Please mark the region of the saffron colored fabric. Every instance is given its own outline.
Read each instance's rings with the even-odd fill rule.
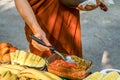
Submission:
[[[47,36],[48,39],[52,45],[53,47],[54,45],[55,49],[62,53],[65,53],[71,55],[76,55],[80,57],[82,57],[82,48],[81,35],[80,20],[79,11],[73,8],[71,8],[67,7],[60,2],[60,0],[28,0],[34,12],[39,23],[41,27],[45,32]],[[26,23],[25,28],[25,30],[27,39],[30,43],[30,51],[36,54],[42,56],[47,57],[50,55],[46,52],[41,52],[35,48],[31,45],[31,39],[29,38],[29,34],[32,34],[32,32]]]

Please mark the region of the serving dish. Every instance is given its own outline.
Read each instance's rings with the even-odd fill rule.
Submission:
[[[48,67],[48,72],[54,73],[55,74],[61,77],[66,78],[72,80],[70,79],[75,80],[80,80],[84,78],[89,74],[92,67],[92,61],[77,57],[78,56],[72,55],[71,54],[72,59],[76,62],[71,63],[73,62],[68,62],[61,59],[61,57],[55,54],[53,54],[53,55],[48,58],[47,57],[48,64],[47,69]],[[66,56],[68,55],[64,54],[62,55]]]

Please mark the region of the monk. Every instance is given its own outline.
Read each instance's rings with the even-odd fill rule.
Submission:
[[[52,54],[48,48],[44,46],[39,44],[35,41],[30,38],[29,35],[32,34],[43,41],[47,46],[51,46],[55,47],[55,49],[62,53],[65,53],[71,55],[75,55],[82,58],[82,40],[81,35],[80,20],[80,16],[79,11],[81,10],[85,10],[87,11],[95,9],[101,5],[101,1],[97,0],[97,5],[87,5],[84,7],[80,5],[79,4],[85,0],[15,0],[15,4],[18,11],[24,20],[25,22],[25,31],[26,37],[29,43],[31,52],[40,56],[46,57],[46,58],[50,56]]]

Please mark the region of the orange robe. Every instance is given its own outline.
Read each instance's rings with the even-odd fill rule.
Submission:
[[[50,42],[55,48],[57,50],[62,53],[65,53],[71,55],[73,54],[78,56],[81,57],[82,57],[82,46],[81,37],[80,20],[80,15],[78,10],[71,8],[69,8],[63,5],[60,1],[61,0],[28,0],[34,12],[39,23],[41,27],[45,32],[47,36],[47,37]],[[31,39],[27,36],[32,33],[32,32],[28,26],[26,24],[25,28],[27,39],[30,43],[30,51],[41,56],[49,57],[47,56],[50,54],[44,54],[35,48],[31,45]]]

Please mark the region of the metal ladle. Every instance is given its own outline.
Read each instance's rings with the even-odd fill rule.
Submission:
[[[46,46],[46,44],[41,40],[34,36],[34,35],[31,34],[28,36],[40,44],[47,47],[53,52],[60,56],[63,60],[67,60],[66,59],[61,53],[56,50],[55,49],[53,46]]]

